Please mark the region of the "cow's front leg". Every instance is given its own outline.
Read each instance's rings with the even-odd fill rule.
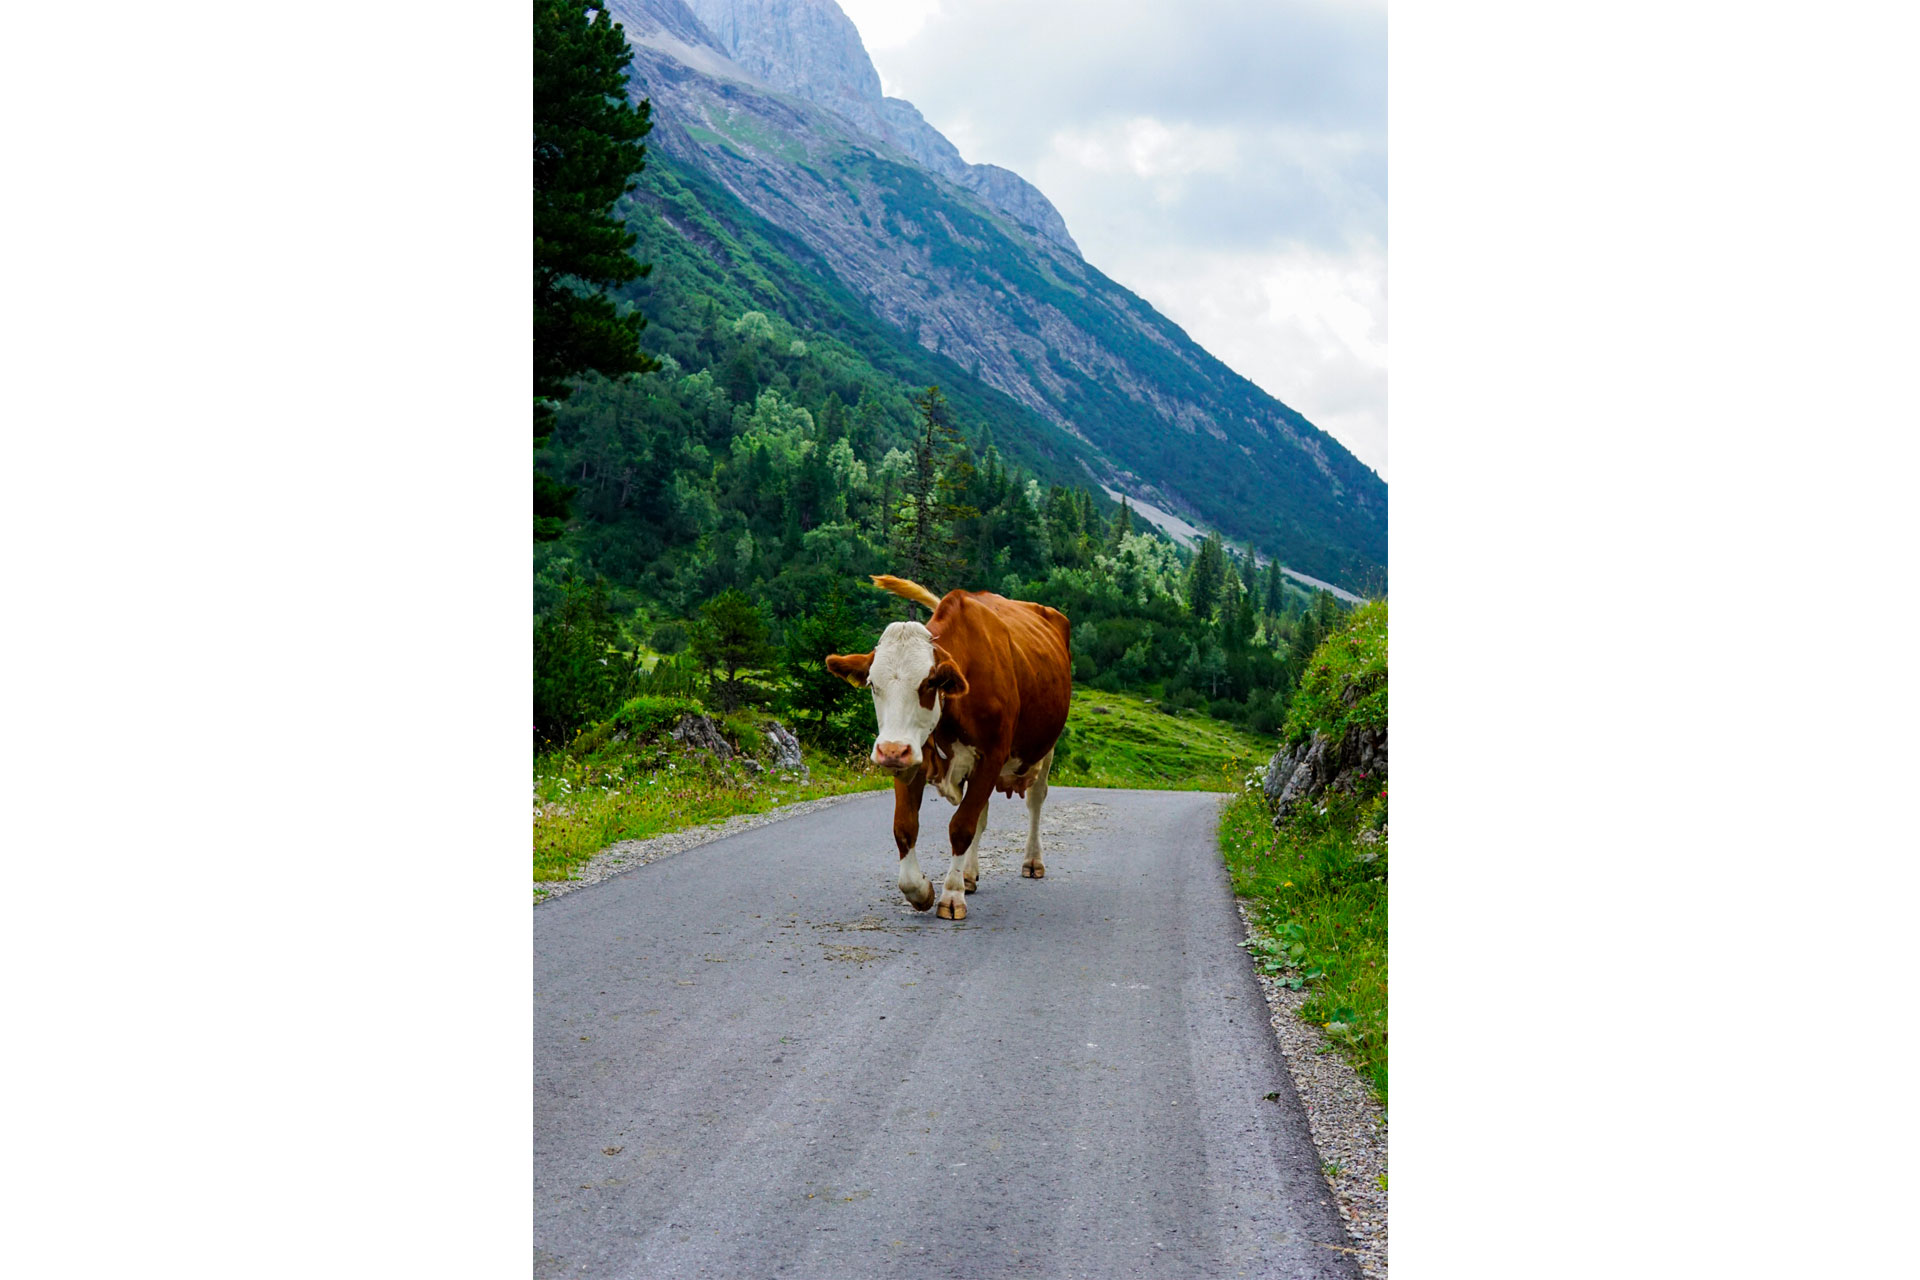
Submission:
[[[919,867],[915,851],[919,826],[919,812],[927,774],[924,765],[905,776],[896,776],[894,783],[896,800],[894,832],[900,860],[898,886],[909,904],[922,912],[933,906],[936,897],[934,887]]]
[[[965,793],[950,824],[951,863],[938,900],[937,916],[959,920],[966,918],[966,871],[969,853],[982,823],[993,783],[1005,761],[1004,754],[984,754],[969,779]]]

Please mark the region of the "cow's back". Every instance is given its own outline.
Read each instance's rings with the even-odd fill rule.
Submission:
[[[994,728],[979,720],[1010,718],[1012,756],[1030,764],[1051,750],[1065,726],[1071,699],[1070,621],[1056,609],[1030,602],[1012,600],[993,593],[954,591],[943,598],[928,625],[937,642],[959,661],[970,685],[968,696],[955,702],[952,711],[970,739]]]

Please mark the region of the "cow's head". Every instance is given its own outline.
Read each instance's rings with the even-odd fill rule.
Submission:
[[[939,656],[926,625],[905,621],[889,624],[872,653],[828,656],[826,670],[872,693],[878,729],[871,757],[874,764],[895,774],[908,772],[923,761],[925,744],[941,718],[943,697],[959,697],[967,692],[967,682],[955,663]]]

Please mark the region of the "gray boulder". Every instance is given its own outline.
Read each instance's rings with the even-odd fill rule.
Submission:
[[[703,715],[687,714],[682,716],[670,732],[670,737],[676,742],[688,748],[708,751],[721,759],[731,759],[735,753],[726,740],[719,727],[710,717]]]
[[[797,738],[784,726],[777,721],[767,720],[763,726],[771,753],[770,765],[774,770],[785,773],[796,773],[802,781],[810,780],[810,772],[804,762]]]
[[[1349,793],[1359,784],[1363,773],[1369,782],[1377,775],[1383,782],[1387,771],[1388,730],[1353,728],[1336,743],[1317,730],[1304,742],[1277,750],[1269,764],[1263,791],[1277,824],[1292,814],[1300,805],[1314,801],[1329,789]]]

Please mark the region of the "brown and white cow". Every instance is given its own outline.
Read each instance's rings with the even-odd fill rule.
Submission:
[[[871,653],[827,656],[826,669],[873,694],[878,728],[871,761],[894,776],[894,834],[900,857],[899,887],[911,905],[923,911],[937,904],[933,885],[921,871],[915,853],[923,788],[929,780],[958,809],[949,826],[952,860],[938,899],[938,916],[958,920],[966,916],[965,894],[976,889],[979,845],[992,790],[1024,796],[1030,819],[1023,877],[1044,877],[1038,830],[1055,745],[1066,724],[1071,695],[1070,623],[1055,609],[986,592],[951,591],[942,599],[920,586],[889,575],[875,575],[875,585],[933,610],[928,624],[906,621],[890,623]]]

